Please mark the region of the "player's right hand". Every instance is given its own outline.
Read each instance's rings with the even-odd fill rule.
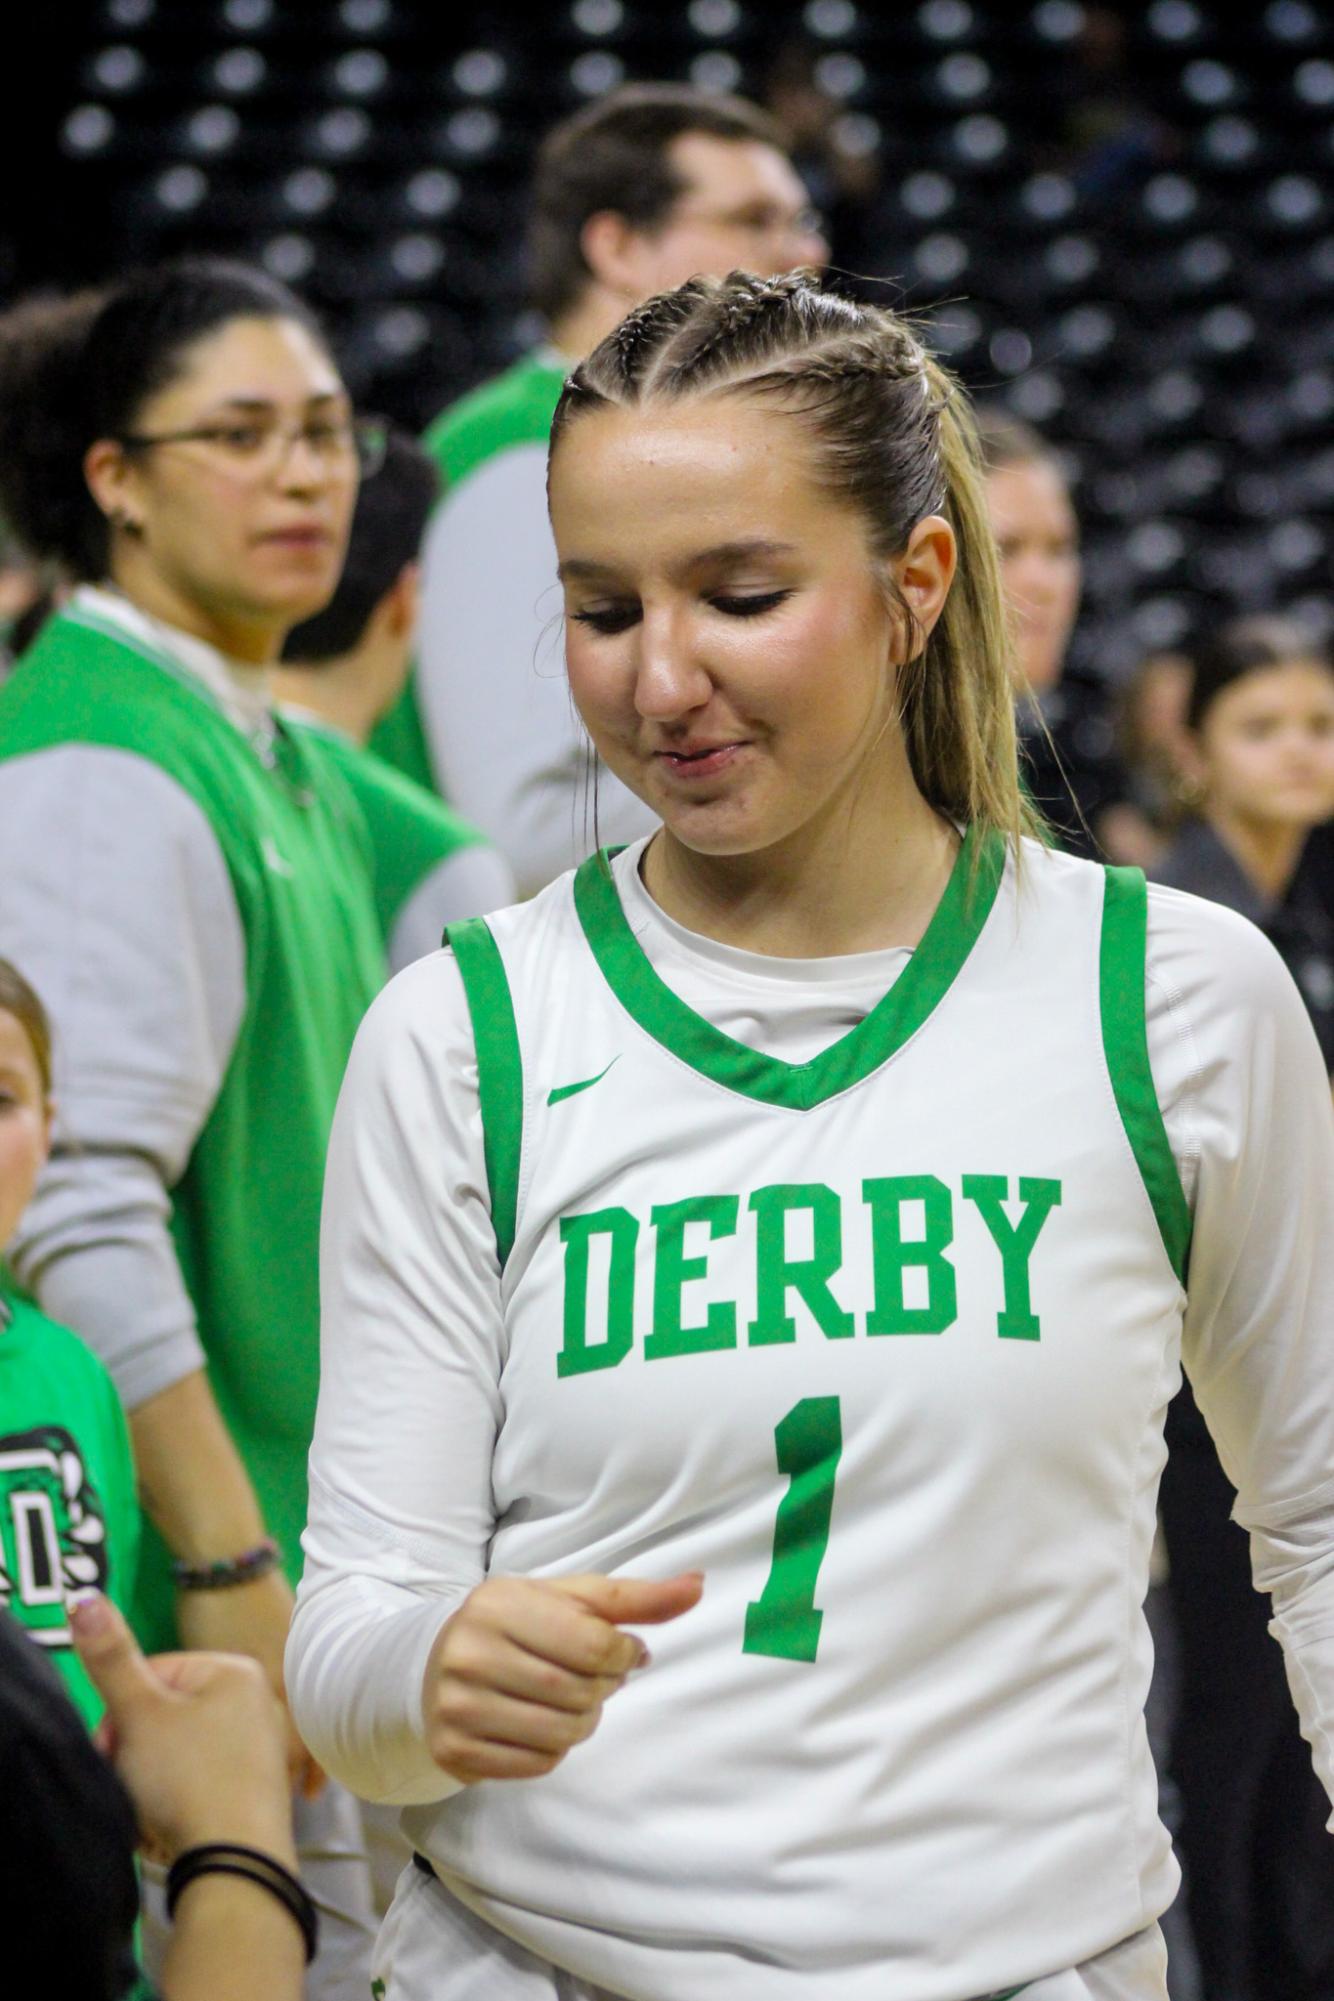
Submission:
[[[693,1608],[703,1591],[703,1575],[693,1571],[662,1582],[588,1575],[557,1579],[492,1578],[476,1588],[443,1626],[431,1651],[423,1681],[423,1717],[427,1747],[436,1764],[460,1782],[544,1776],[597,1728],[604,1703],[649,1656],[643,1642],[620,1627],[664,1623]]]

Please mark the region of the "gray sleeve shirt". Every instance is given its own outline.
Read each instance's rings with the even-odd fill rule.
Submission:
[[[9,1253],[15,1273],[51,1316],[76,1328],[105,1362],[127,1407],[132,1409],[203,1366],[203,1352],[168,1228],[171,1194],[214,1103],[245,1008],[245,938],[226,866],[206,817],[185,791],[157,767],[125,751],[74,743],[8,761],[0,778],[0,953],[14,962],[38,991],[54,1024],[56,1113],[52,1156]]]

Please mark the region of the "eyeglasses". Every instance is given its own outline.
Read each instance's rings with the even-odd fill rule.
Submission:
[[[384,464],[387,446],[387,425],[384,419],[370,416],[314,419],[290,426],[266,419],[232,420],[155,434],[120,434],[115,441],[128,450],[141,450],[182,443],[197,443],[230,469],[258,479],[274,473],[299,441],[328,473],[343,474],[355,468],[362,479],[370,477]]]
[[[811,206],[795,212],[764,209],[727,213],[685,209],[676,210],[671,217],[672,222],[692,222],[741,234],[757,239],[781,238],[790,241],[800,237],[825,237],[826,223],[824,216]]]

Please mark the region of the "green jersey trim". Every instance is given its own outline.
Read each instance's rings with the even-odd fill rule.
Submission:
[[[1147,889],[1143,872],[1132,867],[1106,868],[1100,952],[1100,1004],[1103,1046],[1117,1108],[1152,1206],[1169,1260],[1183,1286],[1187,1276],[1192,1219],[1161,1113],[1149,1061],[1145,1009],[1145,979],[1147,936]]]
[[[476,1047],[485,1160],[493,1225],[502,1270],[514,1244],[523,1119],[522,1061],[512,997],[500,952],[483,918],[473,918],[447,927],[446,942],[454,951],[464,986]]]
[[[860,1023],[805,1064],[793,1064],[745,1046],[693,1011],[657,976],[625,917],[605,855],[591,855],[577,871],[573,885],[576,910],[588,944],[609,987],[630,1016],[663,1048],[703,1076],[738,1094],[787,1109],[808,1111],[873,1075],[925,1023],[965,963],[994,904],[1004,868],[1005,844],[999,833],[981,837],[971,828],[965,837],[941,901],[902,975]]]

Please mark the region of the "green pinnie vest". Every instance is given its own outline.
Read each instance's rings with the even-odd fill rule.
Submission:
[[[298,1574],[318,1376],[318,1233],[325,1150],[345,1063],[361,1017],[385,979],[384,951],[372,893],[372,861],[364,815],[295,733],[279,727],[268,760],[167,653],[152,653],[80,605],[53,620],[0,692],[0,763],[65,744],[95,745],[134,754],[159,767],[193,799],[208,821],[228,870],[245,939],[245,1009],[220,1090],[171,1199],[174,1243],[197,1316],[214,1392],[292,1577]],[[173,1635],[166,1553],[152,1532],[146,1534],[135,1620],[146,1645],[169,1644]]]

